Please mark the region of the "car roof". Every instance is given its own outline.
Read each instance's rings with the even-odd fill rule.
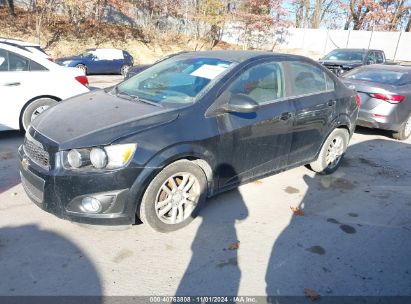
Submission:
[[[0,42],[6,42],[14,44],[25,47],[40,47],[40,45],[35,43],[30,42],[26,42],[18,39],[13,39],[0,37]]]
[[[339,49],[335,49],[332,51],[340,50],[352,52],[356,52],[361,51],[361,52],[374,51],[383,51],[381,50],[374,49],[358,48],[337,48]]]
[[[404,65],[400,65],[392,64],[394,65],[376,64],[371,64],[373,65],[362,66],[361,69],[366,70],[382,70],[389,71],[402,72],[411,73],[411,66]]]
[[[57,65],[54,63],[48,60],[44,57],[37,54],[35,54],[25,49],[23,48],[25,47],[20,47],[10,43],[0,41],[0,48],[5,50],[10,51],[25,57],[38,63],[44,66],[49,69],[54,69]]]
[[[261,51],[253,51],[231,50],[214,50],[212,51],[205,51],[185,52],[172,57],[175,57],[207,57],[214,58],[228,61],[240,63],[254,58],[269,57],[278,58],[286,56],[300,60],[307,57],[295,55],[286,54],[269,52]]]

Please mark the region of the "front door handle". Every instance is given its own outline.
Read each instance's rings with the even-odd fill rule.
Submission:
[[[287,120],[291,117],[291,113],[289,112],[285,112],[281,114],[280,117],[281,120]]]
[[[337,103],[336,102],[335,100],[329,100],[327,104],[329,105],[327,106],[333,106]]]
[[[5,86],[18,86],[22,84],[19,82],[10,82],[12,83],[7,83],[3,85]]]

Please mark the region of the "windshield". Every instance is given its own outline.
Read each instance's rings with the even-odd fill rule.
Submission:
[[[116,91],[119,94],[123,94],[159,104],[165,103],[178,104],[187,104],[192,103],[212,80],[223,74],[232,63],[231,62],[213,58],[203,58],[183,57],[178,56],[162,61],[156,64],[117,86]]]
[[[368,70],[364,70],[360,69],[358,70],[354,70],[345,74],[343,77],[349,79],[373,82],[377,83],[381,83],[393,85],[403,85],[411,82],[410,76],[407,72],[403,72],[383,70],[374,70],[376,69]]]
[[[345,50],[334,50],[328,54],[322,59],[327,60],[332,60],[351,61],[363,61],[365,54],[366,53],[361,51]]]

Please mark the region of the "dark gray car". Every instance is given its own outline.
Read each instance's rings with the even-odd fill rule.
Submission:
[[[391,65],[372,65],[358,68],[344,75],[343,78],[344,83],[358,92],[361,100],[360,110],[357,125],[373,128],[383,129],[393,131],[393,137],[400,140],[407,139],[411,134],[411,66]]]

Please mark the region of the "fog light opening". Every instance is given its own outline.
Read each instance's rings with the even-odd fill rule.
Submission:
[[[102,210],[102,206],[100,201],[97,199],[93,197],[84,197],[81,202],[83,210],[86,212],[93,213],[97,213],[101,211]]]

